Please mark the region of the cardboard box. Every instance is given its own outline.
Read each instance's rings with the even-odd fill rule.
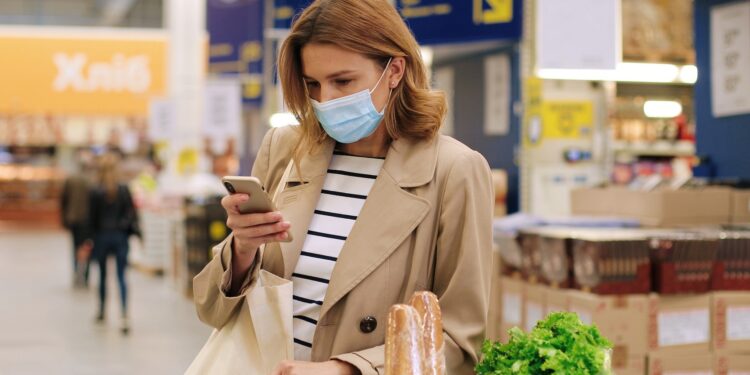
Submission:
[[[750,190],[734,190],[732,193],[732,197],[731,220],[732,224],[746,224],[750,223]]]
[[[500,327],[500,339],[503,343],[508,341],[508,330],[514,327],[523,327],[525,288],[525,283],[519,279],[508,277],[502,277],[501,282],[501,310],[500,314],[501,318]]]
[[[614,374],[619,375],[642,375],[646,373],[647,356],[645,354],[628,357],[625,361],[613,362],[613,369]]]
[[[726,353],[746,353],[750,354],[750,292],[714,292],[711,300],[713,349],[716,351],[722,351]]]
[[[648,331],[649,335],[648,348],[653,351],[659,351],[665,353],[707,352],[711,350],[710,304],[711,298],[710,294],[706,294],[679,296],[662,296],[653,294],[650,298]]]
[[[576,312],[583,323],[596,325],[603,336],[613,343],[612,363],[614,368],[626,368],[638,365],[629,365],[633,358],[645,358],[648,347],[648,335],[647,331],[648,321],[649,295],[643,295],[601,296],[579,291],[568,291],[570,312]]]
[[[571,197],[572,203],[571,210],[574,215],[604,216],[633,218],[639,220],[643,226],[654,227],[675,227],[705,225],[717,225],[730,223],[730,210],[732,199],[732,190],[724,187],[710,187],[703,189],[674,190],[662,189],[648,192],[644,191],[635,191],[623,188],[589,189],[574,190]]]
[[[571,193],[571,211],[573,215],[594,216],[617,216],[618,206],[618,202],[612,199],[618,195],[626,193],[627,189],[620,187],[609,187],[607,188],[588,188],[574,189]]]
[[[711,354],[703,353],[698,354],[686,353],[675,353],[655,352],[649,354],[648,365],[648,375],[714,375],[714,358]]]
[[[745,375],[750,374],[750,355],[742,355],[720,352],[714,354],[714,370],[716,375]]]
[[[523,312],[524,316],[523,321],[523,326],[524,331],[529,332],[535,327],[538,321],[544,319],[546,310],[546,300],[547,288],[538,284],[528,284],[527,282],[525,290],[525,297],[523,305]]]
[[[570,311],[570,300],[568,290],[561,289],[555,288],[546,288],[545,305],[545,311],[544,316],[546,316],[553,312],[565,312]]]

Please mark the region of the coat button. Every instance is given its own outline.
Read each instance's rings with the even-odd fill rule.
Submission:
[[[364,333],[370,333],[374,331],[376,329],[377,325],[377,321],[375,317],[371,316],[366,316],[368,317],[363,318],[360,323],[360,330]]]

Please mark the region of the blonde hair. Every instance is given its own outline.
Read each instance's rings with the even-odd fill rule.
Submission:
[[[116,196],[119,184],[119,178],[118,161],[119,159],[116,155],[107,153],[101,156],[98,165],[98,169],[99,181],[108,199],[113,200]]]
[[[278,68],[285,102],[291,112],[298,117],[301,125],[301,136],[294,149],[293,156],[296,164],[305,153],[313,153],[328,137],[319,124],[311,107],[303,78],[301,50],[307,43],[331,44],[363,55],[377,62],[384,68],[391,57],[402,57],[406,60],[403,78],[393,90],[385,110],[384,123],[390,140],[405,137],[415,139],[430,139],[436,135],[446,112],[446,102],[444,93],[431,90],[425,65],[422,60],[418,44],[394,7],[386,0],[315,0],[294,22],[289,35],[281,47]]]

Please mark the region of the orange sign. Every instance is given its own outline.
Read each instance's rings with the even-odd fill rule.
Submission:
[[[162,96],[166,93],[167,34],[159,31],[99,31],[95,29],[50,29],[0,29],[0,56],[4,56],[0,65],[0,112],[69,114],[74,115],[126,115],[145,116],[148,112],[148,101],[153,96]]]

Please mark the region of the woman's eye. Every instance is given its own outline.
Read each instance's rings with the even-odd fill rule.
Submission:
[[[307,81],[306,84],[308,88],[317,88],[319,85],[319,83],[314,81]]]
[[[350,79],[339,79],[335,80],[335,83],[340,86],[345,86],[352,82],[352,80]]]

